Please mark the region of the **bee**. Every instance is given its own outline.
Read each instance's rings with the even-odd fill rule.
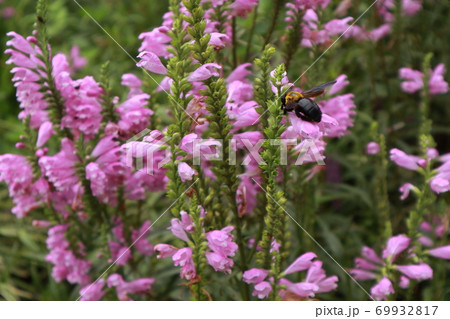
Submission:
[[[294,111],[297,116],[303,120],[310,122],[320,122],[322,118],[322,113],[318,105],[314,101],[308,98],[318,96],[324,93],[326,88],[331,86],[337,82],[335,81],[331,81],[319,85],[303,92],[291,91],[284,95],[281,99],[282,103],[282,107],[284,114]]]

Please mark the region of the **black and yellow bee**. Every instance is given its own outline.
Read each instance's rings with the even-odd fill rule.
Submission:
[[[335,81],[331,81],[319,85],[303,92],[291,91],[281,98],[282,104],[282,108],[284,111],[284,115],[288,112],[294,111],[297,116],[303,120],[310,122],[320,122],[322,118],[322,113],[319,106],[312,100],[308,97],[315,97],[320,95],[324,93],[326,88],[331,86],[337,82]]]

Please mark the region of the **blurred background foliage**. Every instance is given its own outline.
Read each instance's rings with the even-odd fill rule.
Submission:
[[[378,242],[379,234],[376,230],[375,179],[376,169],[371,158],[365,155],[365,146],[370,140],[369,126],[376,119],[380,125],[380,131],[386,135],[388,149],[398,147],[408,153],[417,153],[417,141],[419,94],[407,94],[401,91],[398,69],[405,66],[420,70],[424,56],[429,52],[433,53],[432,66],[443,63],[450,68],[449,20],[450,8],[446,1],[424,0],[422,10],[415,16],[402,19],[391,35],[375,43],[341,39],[299,81],[300,87],[306,82],[311,85],[328,81],[343,73],[347,75],[351,83],[345,90],[354,94],[358,112],[351,134],[341,139],[331,141],[326,148],[327,167],[338,175],[322,174],[321,180],[311,187],[314,211],[317,216],[316,228],[311,230],[314,236],[337,261],[346,268],[353,267],[353,258],[358,256],[362,245],[372,245]],[[77,298],[77,290],[67,283],[56,283],[50,276],[52,266],[44,261],[47,250],[45,246],[46,231],[31,227],[32,217],[18,219],[10,213],[12,205],[3,182],[0,186],[0,300],[65,300]],[[121,74],[130,72],[140,75],[151,90],[155,85],[137,69],[132,59],[72,0],[51,0],[49,10],[49,32],[53,51],[68,54],[73,44],[80,47],[81,55],[88,58],[88,63],[76,76],[93,75],[98,78],[101,65],[107,60],[111,61],[111,81],[117,96],[125,92],[118,90]],[[140,44],[138,35],[160,25],[168,6],[165,0],[137,0],[133,1],[113,0],[83,1],[78,1],[122,47],[135,58]],[[19,110],[11,80],[10,66],[5,65],[7,56],[2,53],[0,57],[0,154],[17,151],[14,146],[23,130],[22,124],[17,118]],[[0,26],[0,52],[5,51],[6,33],[13,30],[25,36],[31,33],[35,19],[35,0],[2,0],[0,4],[0,13],[3,17]],[[307,246],[318,254],[329,274],[338,274],[340,282],[338,292],[328,295],[333,299],[366,299],[364,293],[352,283],[349,277],[317,247],[304,241],[296,225],[291,225],[293,244],[291,258],[305,251]],[[419,177],[413,173],[389,164],[388,188],[394,229],[399,233],[404,231],[404,220],[414,203],[412,198],[400,202],[398,188],[405,182],[415,183]],[[430,109],[434,136],[440,153],[450,153],[449,94],[433,96]],[[167,279],[163,287],[156,281],[154,299],[183,299],[182,290],[174,286],[179,271],[164,261],[155,269],[148,263],[139,264],[144,274]],[[260,53],[272,14],[273,1],[261,0],[250,57],[250,62]],[[431,266],[439,268],[439,289],[425,282],[425,299],[450,300],[450,283],[444,283],[450,267],[448,262],[438,261]],[[288,75],[293,81],[316,59],[306,49],[300,49],[291,63]],[[169,205],[156,194],[143,203],[142,210],[152,221]],[[248,19],[238,19],[239,55],[243,64],[251,20],[250,15]],[[357,17],[374,1],[370,0],[353,0],[347,15]],[[171,217],[167,213],[149,238],[158,237],[158,242],[164,242],[164,236],[171,236],[165,230]],[[357,24],[374,28],[381,23],[373,7]],[[285,24],[280,16],[271,43],[281,50]],[[448,214],[449,195],[440,195],[438,206],[442,212]],[[292,188],[288,208],[292,211],[298,190]],[[331,14],[322,21],[328,21],[335,17]],[[281,53],[274,64],[282,62]],[[341,1],[331,1],[335,7]],[[300,219],[303,212],[295,212]],[[158,101],[163,106],[167,101]]]

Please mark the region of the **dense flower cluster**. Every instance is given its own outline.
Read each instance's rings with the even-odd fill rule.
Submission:
[[[305,281],[294,283],[285,278],[281,278],[277,284],[286,289],[280,290],[280,296],[287,299],[289,294],[293,294],[298,297],[303,298],[312,298],[318,293],[322,293],[331,291],[337,288],[337,276],[326,277],[325,271],[322,268],[322,262],[318,260],[312,261],[313,259],[317,257],[314,253],[308,252],[299,257],[290,265],[286,269],[282,274],[287,275],[307,270]],[[272,290],[272,286],[273,278],[269,278],[265,280],[269,274],[268,270],[253,268],[243,273],[243,281],[249,284],[254,284],[254,288],[253,295],[261,299],[267,298]]]

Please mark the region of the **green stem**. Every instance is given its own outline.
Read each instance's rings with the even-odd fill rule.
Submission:
[[[235,69],[236,68],[238,64],[237,51],[237,44],[236,25],[236,19],[234,16],[232,19],[232,46],[233,64],[233,69]]]
[[[246,49],[245,57],[245,61],[248,61],[250,54],[250,50],[256,24],[258,13],[258,11],[259,1],[256,6],[255,6],[253,10],[251,26],[249,32]]]

